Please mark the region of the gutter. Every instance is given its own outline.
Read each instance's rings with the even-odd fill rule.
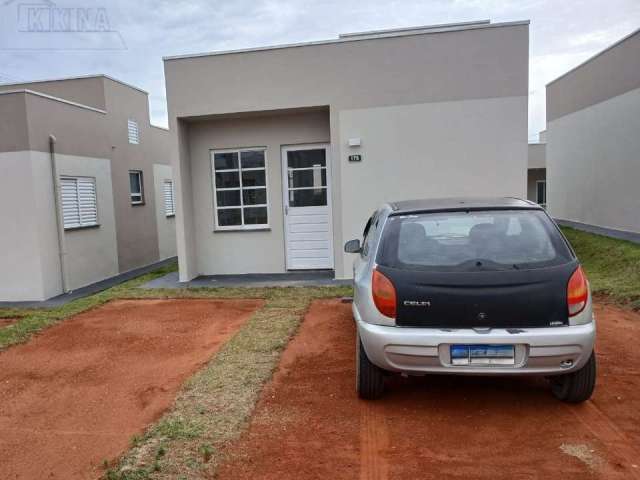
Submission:
[[[58,252],[60,263],[60,276],[62,291],[64,293],[68,293],[66,274],[65,250],[63,222],[60,204],[59,182],[58,179],[55,149],[55,145],[57,140],[54,135],[50,135],[49,140],[50,160],[52,176],[52,181],[54,196],[54,206],[56,214],[56,222],[58,241]]]

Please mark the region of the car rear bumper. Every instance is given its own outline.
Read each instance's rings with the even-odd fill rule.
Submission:
[[[449,329],[412,328],[374,325],[363,321],[354,307],[354,313],[359,336],[370,361],[385,370],[413,374],[436,373],[475,375],[551,375],[567,373],[579,369],[585,364],[592,353],[595,339],[595,321],[582,325],[544,328],[502,329],[492,329],[484,334],[471,329]],[[463,365],[452,365],[450,357],[450,348],[451,344],[503,344],[515,346],[515,365]]]

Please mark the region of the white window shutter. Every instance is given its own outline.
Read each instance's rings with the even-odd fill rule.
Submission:
[[[171,216],[175,215],[175,200],[173,186],[173,182],[168,180],[164,182],[164,192],[165,214],[167,216]]]
[[[77,228],[98,225],[97,200],[95,179],[90,177],[62,177],[60,180],[60,190],[63,225],[65,229]]]
[[[97,215],[97,201],[95,181],[93,178],[84,177],[78,179],[78,193],[80,217],[81,225],[85,226],[88,225],[96,225],[98,220]]]
[[[79,204],[77,192],[77,179],[73,178],[62,178],[60,183],[62,211],[63,215],[63,222],[64,228],[75,228],[80,226],[80,217]]]
[[[138,144],[140,143],[138,123],[136,121],[129,119],[128,122],[128,139],[130,144]]]

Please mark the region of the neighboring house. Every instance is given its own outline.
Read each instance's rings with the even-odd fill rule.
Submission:
[[[177,234],[181,281],[186,281],[199,275],[285,272],[289,270],[334,269],[336,278],[352,277],[352,257],[343,253],[344,241],[361,237],[367,219],[382,202],[409,198],[481,195],[525,197],[527,162],[528,22],[501,23],[475,22],[469,23],[341,35],[335,40],[164,58],[170,125],[178,138],[172,155],[177,200]]]
[[[527,199],[546,207],[546,148],[545,139],[546,132],[540,132],[540,138],[539,143],[530,143],[528,146],[528,159],[527,182]]]
[[[103,75],[76,78],[0,86],[0,201],[4,207],[0,216],[4,225],[0,241],[0,301],[24,301],[43,300],[164,259],[175,256],[175,207],[172,171],[169,164],[170,136],[167,130],[149,125],[148,93]]]
[[[548,209],[553,216],[561,221],[568,221],[577,226],[627,238],[640,239],[640,29],[618,42],[547,85],[547,155]]]

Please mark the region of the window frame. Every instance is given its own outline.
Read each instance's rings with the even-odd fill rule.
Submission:
[[[98,193],[96,177],[81,175],[64,175],[60,175],[58,179],[59,185],[58,191],[59,198],[60,218],[62,225],[64,231],[69,231],[93,228],[100,228],[100,221],[98,205]],[[71,180],[75,181],[76,191],[76,199],[78,206],[78,215],[79,223],[76,225],[66,226],[64,222],[64,202],[62,198],[62,184],[64,180]],[[93,184],[95,203],[95,209],[96,213],[95,218],[95,222],[88,223],[84,223],[82,219],[82,212],[80,208],[80,195],[78,185],[78,179],[90,180]]]
[[[172,179],[165,179],[163,182],[163,189],[164,209],[165,217],[168,218],[175,217],[176,209],[175,195],[174,184]],[[167,207],[166,189],[167,184],[170,184],[171,198],[171,209],[172,210],[168,211]]]
[[[145,205],[144,175],[142,170],[131,169],[133,170],[129,170],[128,181],[129,179],[129,197],[131,206],[140,206]],[[139,174],[140,193],[135,193],[131,191],[131,174]],[[141,196],[139,201],[134,200],[134,196]]]
[[[210,149],[210,164],[211,182],[213,198],[213,231],[253,231],[270,230],[270,211],[269,186],[267,146],[257,146],[255,147],[243,147],[223,149]],[[257,187],[248,187],[245,189],[265,189],[265,204],[244,205],[244,202],[242,176],[242,171],[264,171],[265,177],[265,185]],[[266,208],[267,212],[267,223],[263,224],[244,224],[244,209],[253,207],[258,208]],[[215,155],[223,153],[238,153],[238,169],[215,169]],[[264,167],[246,168],[242,169],[242,163],[241,154],[248,151],[259,151],[263,153],[264,159]],[[239,187],[219,188],[216,185],[216,180],[215,175],[222,172],[238,172],[239,182]],[[240,209],[241,215],[241,224],[237,225],[219,225],[219,221],[218,210]],[[218,206],[217,197],[217,191],[233,191],[235,190],[239,191],[240,201],[240,205],[236,206]]]
[[[136,120],[129,118],[127,121],[127,129],[128,143],[132,145],[140,145],[140,131],[139,124]],[[135,133],[135,135],[132,135],[133,130]]]

